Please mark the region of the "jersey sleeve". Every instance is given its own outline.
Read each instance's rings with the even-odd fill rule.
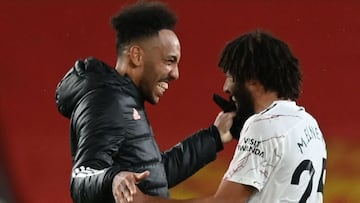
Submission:
[[[268,179],[283,157],[283,144],[285,136],[277,133],[269,119],[261,119],[253,119],[246,123],[241,133],[240,138],[236,147],[234,155],[229,167],[223,178],[225,180],[251,186],[255,188],[259,191],[261,191]]]

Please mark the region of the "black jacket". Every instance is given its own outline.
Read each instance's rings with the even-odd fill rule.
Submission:
[[[150,170],[150,177],[141,182],[138,186],[143,192],[147,194],[165,197],[169,196],[168,188],[172,187],[190,176],[205,165],[216,158],[216,153],[223,148],[217,128],[211,125],[208,129],[203,129],[189,137],[166,152],[160,152],[157,144],[154,138],[152,130],[144,108],[144,99],[129,77],[119,75],[116,70],[93,58],[89,58],[84,61],[77,61],[60,82],[56,91],[56,102],[58,109],[65,117],[70,118],[71,147],[73,166],[71,180],[71,195],[74,202],[80,203],[100,203],[114,202],[112,194],[112,179],[120,171],[142,172],[146,170]]]

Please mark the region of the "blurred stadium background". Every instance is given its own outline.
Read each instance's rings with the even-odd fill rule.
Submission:
[[[206,127],[212,123],[219,110],[211,100],[213,93],[222,93],[223,76],[217,67],[218,56],[225,43],[242,33],[258,28],[269,31],[288,43],[301,62],[304,74],[303,93],[299,103],[316,117],[323,131],[328,147],[328,157],[327,176],[324,197],[326,203],[353,203],[360,202],[360,164],[359,133],[357,126],[360,122],[359,75],[360,59],[360,1],[352,0],[306,0],[302,1],[226,0],[173,1],[167,0],[168,5],[179,15],[177,31],[182,44],[182,58],[180,64],[180,79],[173,84],[157,106],[148,106],[148,113],[157,139],[161,148],[166,149],[201,127]],[[78,0],[74,1],[15,0],[1,2],[0,11],[0,65],[1,71],[0,78],[0,156],[0,203],[70,203],[69,180],[71,165],[68,129],[68,121],[57,112],[54,100],[54,94],[57,83],[77,59],[92,56],[103,60],[111,65],[115,64],[115,39],[109,20],[121,7],[134,1],[112,0]],[[187,198],[203,196],[214,192],[231,158],[236,142],[227,145],[225,150],[219,154],[218,160],[212,163],[189,179],[171,190],[172,196],[176,198]]]

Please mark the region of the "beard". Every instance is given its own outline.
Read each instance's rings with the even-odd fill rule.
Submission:
[[[254,103],[253,99],[250,92],[246,87],[244,84],[235,84],[235,89],[232,96],[235,97],[235,101],[237,108],[236,115],[234,119],[233,124],[231,131],[232,135],[237,134],[235,135],[240,135],[240,132],[243,127],[244,124],[249,117],[255,114]]]

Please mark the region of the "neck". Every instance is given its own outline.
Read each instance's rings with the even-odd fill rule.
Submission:
[[[274,101],[278,100],[282,100],[283,99],[278,97],[276,92],[265,92],[261,94],[255,96],[254,100],[254,104],[255,112],[258,113],[264,110],[271,105]]]
[[[120,75],[125,76],[123,75],[127,74],[126,62],[125,64],[124,60],[122,60],[121,61],[120,56],[117,60],[116,64],[115,69]]]
[[[136,86],[138,86],[139,82],[137,75],[136,69],[129,66],[132,64],[128,63],[128,59],[127,59],[123,57],[119,57],[116,64],[115,69],[119,74],[123,76],[126,75],[131,79]]]

